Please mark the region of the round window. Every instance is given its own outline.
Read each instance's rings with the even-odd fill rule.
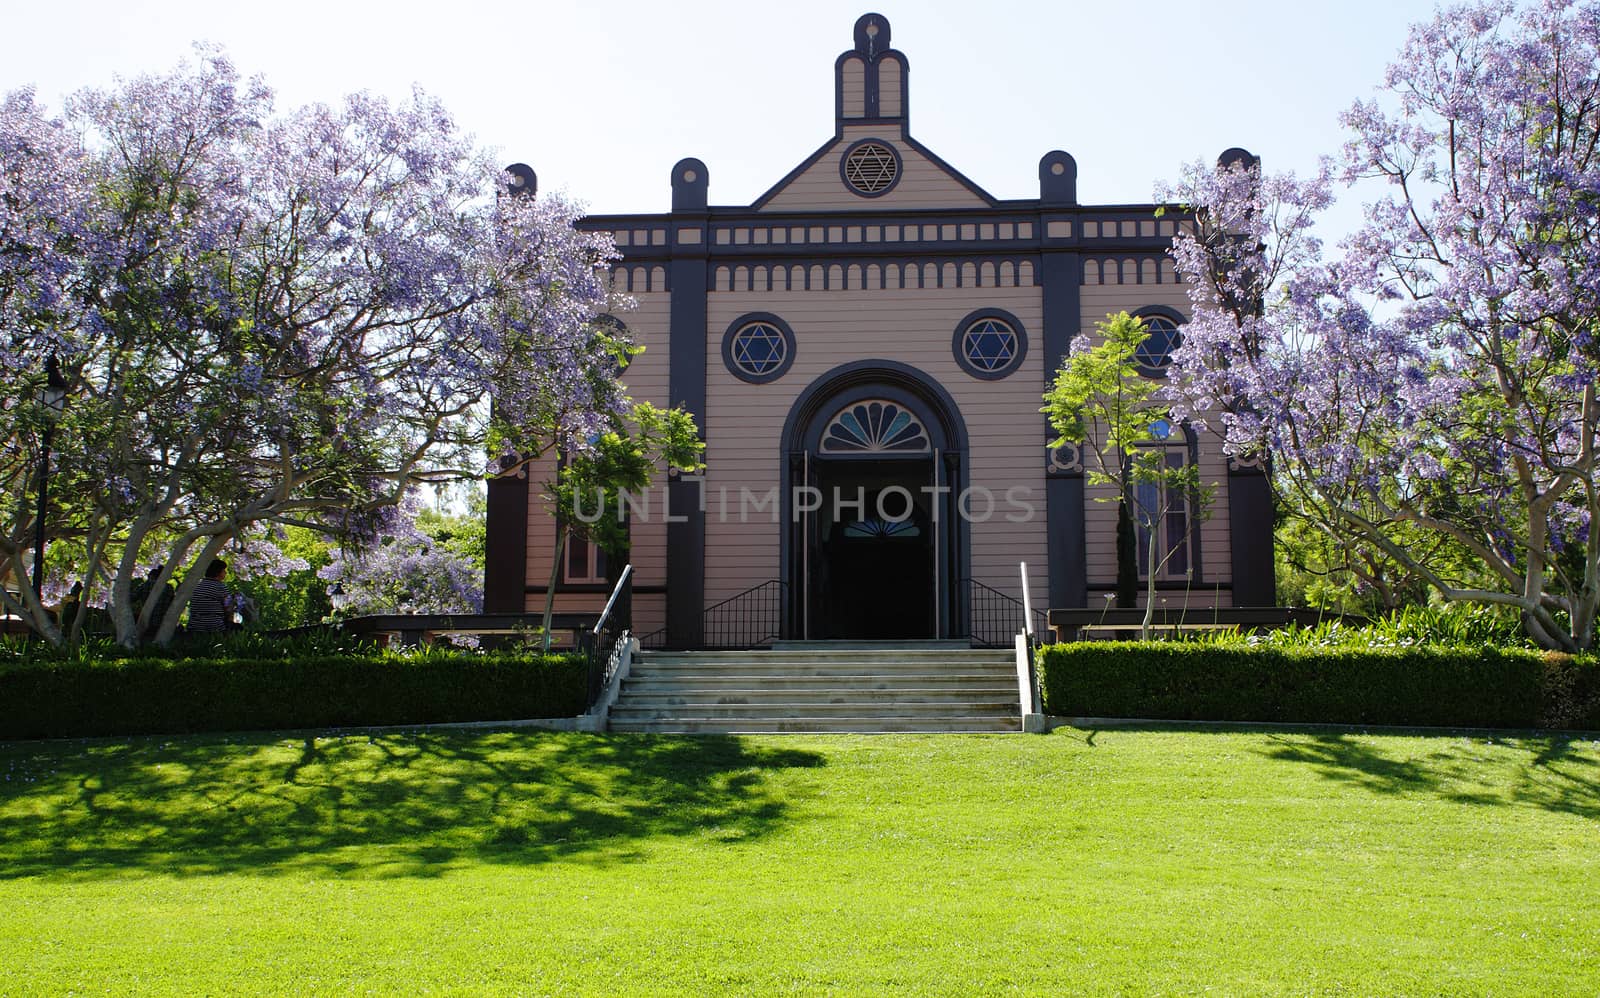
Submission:
[[[970,375],[987,380],[1003,378],[1019,367],[1026,353],[1027,341],[1020,323],[1013,316],[998,310],[982,310],[967,316],[957,328],[954,345],[955,359]]]
[[[751,314],[736,320],[724,336],[723,347],[724,361],[730,372],[742,380],[753,383],[762,383],[775,380],[786,372],[793,360],[795,350],[793,333],[783,321],[775,316],[763,314]]]
[[[1135,360],[1144,374],[1159,374],[1170,364],[1172,351],[1181,343],[1181,337],[1177,323],[1165,316],[1151,315],[1143,317],[1148,336],[1135,350]]]
[[[876,197],[887,193],[899,179],[901,163],[897,152],[886,143],[871,139],[858,142],[848,149],[841,162],[841,171],[844,182],[854,193],[866,197]]]

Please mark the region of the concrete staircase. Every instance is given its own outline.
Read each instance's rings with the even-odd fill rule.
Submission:
[[[1019,703],[1013,652],[973,649],[963,643],[933,642],[784,642],[770,650],[723,652],[644,652],[637,656],[609,717],[609,730],[622,732],[707,733],[814,732],[1008,732],[1020,730]]]

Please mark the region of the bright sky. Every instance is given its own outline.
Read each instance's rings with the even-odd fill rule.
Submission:
[[[564,189],[596,212],[666,211],[670,206],[669,170],[680,157],[697,156],[709,166],[712,204],[748,204],[832,135],[834,59],[852,44],[851,27],[870,1],[809,0],[799,4],[663,0],[389,3],[325,0],[232,3],[215,0],[59,0],[12,5],[0,43],[0,91],[32,83],[52,107],[78,87],[172,67],[198,39],[222,44],[246,73],[264,73],[283,107],[363,89],[402,98],[414,83],[439,96],[480,143],[535,167],[542,190]],[[887,0],[875,9],[892,24],[892,44],[908,57],[911,133],[997,198],[1036,197],[1038,158],[1050,149],[1063,148],[1078,160],[1080,201],[1101,204],[1150,201],[1155,181],[1175,178],[1180,165],[1239,144],[1263,156],[1269,169],[1311,170],[1319,153],[1338,151],[1338,111],[1371,92],[1411,23],[1432,15],[1432,0],[1347,0],[1338,4],[1266,0],[1126,0],[1104,3],[924,0]]]

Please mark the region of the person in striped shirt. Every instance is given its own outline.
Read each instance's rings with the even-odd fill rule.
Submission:
[[[222,559],[213,559],[207,569],[205,577],[198,583],[189,600],[189,613],[188,632],[193,633],[220,633],[228,630],[232,622],[232,613],[229,603],[232,594],[223,579],[228,567]]]

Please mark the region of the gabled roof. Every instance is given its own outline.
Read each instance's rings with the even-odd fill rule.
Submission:
[[[882,15],[870,13],[859,18],[854,27],[855,46],[840,55],[835,64],[835,135],[751,205],[758,210],[848,210],[881,211],[892,208],[960,208],[993,207],[997,200],[909,135],[909,65],[903,53],[889,47],[890,25]]]

